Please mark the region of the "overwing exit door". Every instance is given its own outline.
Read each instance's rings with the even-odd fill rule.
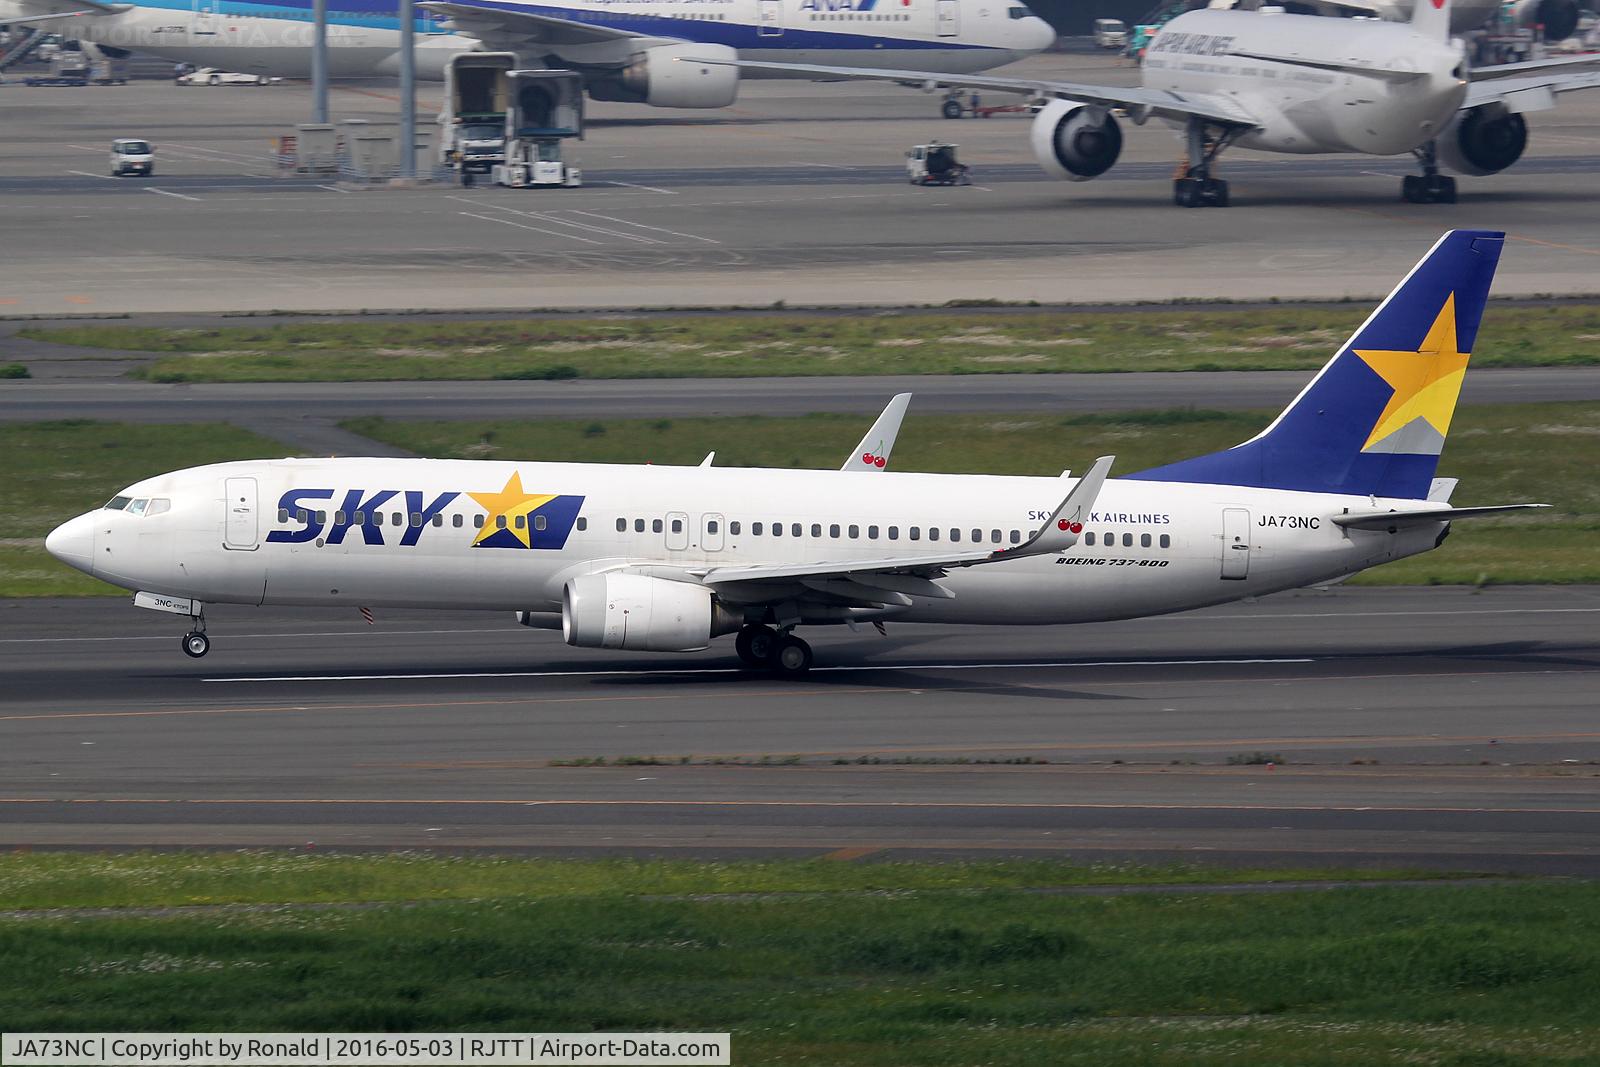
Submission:
[[[1242,580],[1248,577],[1250,553],[1250,514],[1248,510],[1239,508],[1228,508],[1223,510],[1223,533],[1221,543],[1221,578],[1225,580]]]
[[[937,0],[936,13],[936,29],[938,37],[953,37],[959,35],[959,0]]]

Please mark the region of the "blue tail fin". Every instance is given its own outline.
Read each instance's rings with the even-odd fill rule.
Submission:
[[[1445,234],[1277,419],[1258,436],[1234,448],[1134,474],[1133,479],[1219,484],[1418,499],[1427,497],[1449,427],[1503,242],[1503,232],[1456,230]]]

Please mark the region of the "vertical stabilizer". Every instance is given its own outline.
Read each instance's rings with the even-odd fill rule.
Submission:
[[[1425,499],[1430,492],[1503,243],[1503,232],[1459,230],[1445,234],[1277,419],[1258,436],[1234,448],[1132,475],[1134,479],[1222,484],[1305,491]]]
[[[1414,30],[1419,34],[1430,39],[1446,42],[1450,40],[1450,28],[1452,0],[1414,0],[1414,7],[1411,23]]]

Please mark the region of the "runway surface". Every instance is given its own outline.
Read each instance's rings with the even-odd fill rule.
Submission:
[[[1309,591],[1161,619],[1044,630],[892,626],[888,634],[811,631],[820,669],[790,684],[739,669],[727,640],[695,656],[651,657],[578,650],[498,616],[381,611],[373,628],[352,617],[286,610],[214,609],[211,656],[190,662],[177,649],[183,620],[137,611],[121,601],[1,602],[0,843],[9,846],[271,846],[489,848],[582,853],[865,856],[1047,854],[1600,874],[1600,719],[1600,587]],[[557,766],[603,756],[610,766]]]
[[[1235,206],[1226,210],[1175,209],[1169,186],[1179,141],[1161,124],[1125,125],[1124,157],[1106,177],[1086,184],[1050,181],[1032,160],[1026,115],[956,123],[934,118],[940,98],[887,85],[769,82],[746,85],[735,108],[699,113],[597,103],[586,141],[574,148],[589,183],[581,190],[539,191],[446,187],[358,191],[329,178],[278,177],[270,141],[309,116],[305,86],[184,91],[160,84],[12,92],[0,117],[0,187],[8,199],[7,269],[0,277],[0,314],[45,315],[154,311],[693,306],[770,303],[896,305],[990,298],[1046,301],[1380,297],[1446,227],[1503,227],[1512,235],[1496,281],[1499,294],[1594,293],[1600,241],[1594,174],[1600,167],[1600,92],[1573,93],[1531,119],[1528,155],[1501,176],[1463,179],[1458,205],[1405,205],[1398,196],[1409,158],[1275,156],[1231,150],[1221,162]],[[932,138],[958,142],[977,179],[971,188],[915,189],[904,181],[903,151]],[[1130,85],[1138,75],[1108,56],[1040,55],[1016,66],[1019,75]],[[158,146],[153,180],[110,178],[107,145],[116,136],[146,136]],[[393,121],[393,86],[375,83],[335,91],[335,117]],[[419,111],[432,114],[438,87],[425,86]]]
[[[640,418],[762,414],[776,416],[822,412],[875,413],[890,394],[912,391],[916,413],[1035,411],[1087,412],[1191,407],[1236,409],[1282,407],[1306,385],[1306,371],[793,378],[442,382],[270,383],[161,385],[123,380],[18,382],[0,392],[0,421],[84,418],[140,422],[226,421],[270,429],[371,414],[400,419],[547,418]],[[1600,367],[1482,368],[1466,378],[1460,399],[1466,404],[1600,400]]]

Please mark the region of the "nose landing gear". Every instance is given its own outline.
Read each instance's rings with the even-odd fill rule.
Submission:
[[[210,644],[209,639],[203,631],[197,630],[187,633],[182,640],[182,646],[184,653],[192,658],[200,658],[207,654]]]

